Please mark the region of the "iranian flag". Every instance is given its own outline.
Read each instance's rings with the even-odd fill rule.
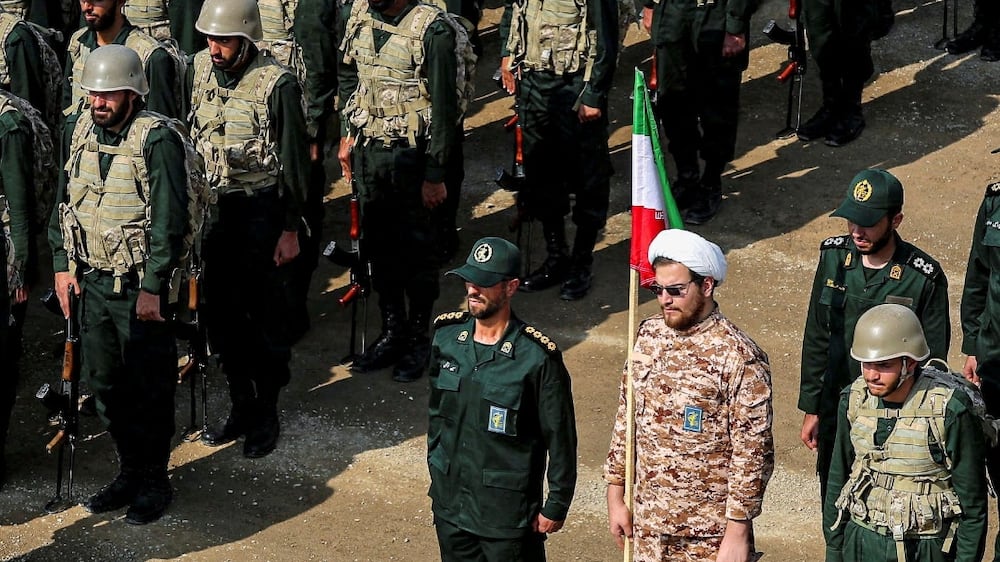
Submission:
[[[632,229],[630,262],[631,268],[639,272],[641,285],[646,286],[652,282],[654,273],[648,259],[648,245],[661,230],[672,228],[683,228],[683,221],[670,189],[657,127],[643,73],[637,68],[635,72],[634,92],[632,148]]]

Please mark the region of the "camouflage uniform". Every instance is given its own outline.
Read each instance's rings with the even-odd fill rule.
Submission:
[[[696,539],[684,554],[697,560],[714,559],[715,553],[698,552],[709,546],[716,548],[725,531],[728,520],[751,520],[760,514],[764,490],[773,470],[774,453],[771,429],[772,418],[770,371],[766,355],[749,337],[716,309],[705,320],[683,332],[668,327],[659,315],[641,323],[632,359],[633,367],[636,426],[636,481],[634,491],[633,522],[636,560],[675,560],[676,538]],[[605,470],[605,480],[612,485],[625,484],[626,385],[623,377],[620,401]]]

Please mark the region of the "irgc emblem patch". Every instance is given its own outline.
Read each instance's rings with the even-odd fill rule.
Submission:
[[[703,409],[695,406],[685,406],[684,413],[683,430],[693,432],[702,432]]]
[[[490,244],[486,243],[481,243],[475,250],[473,254],[474,259],[479,263],[486,263],[492,258],[493,254],[493,250]]]
[[[853,196],[856,201],[862,202],[866,201],[871,197],[873,189],[867,178],[858,182],[854,187],[853,192]]]
[[[506,428],[508,413],[507,408],[491,405],[489,414],[488,431],[502,434],[506,433]]]

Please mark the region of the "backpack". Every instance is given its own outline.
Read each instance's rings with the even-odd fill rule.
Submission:
[[[59,57],[47,38],[46,34],[59,33],[29,22],[25,22],[37,40],[41,58],[43,79],[45,90],[45,106],[42,112],[45,122],[48,126],[49,132],[54,143],[58,138],[64,121],[61,105],[64,78]]]
[[[922,371],[936,371],[938,380],[950,388],[963,391],[969,398],[972,405],[972,411],[980,421],[986,442],[988,447],[995,447],[1000,437],[1000,422],[987,412],[981,389],[966,379],[961,373],[952,371],[945,361],[937,358],[928,361],[922,366]]]

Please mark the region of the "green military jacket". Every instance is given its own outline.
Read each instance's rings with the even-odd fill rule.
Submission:
[[[181,139],[167,127],[157,127],[150,131],[143,150],[149,175],[150,195],[150,224],[148,236],[150,254],[145,263],[141,289],[153,294],[161,294],[168,286],[172,272],[179,262],[183,251],[183,242],[188,224],[187,180],[184,149]],[[60,175],[60,181],[55,194],[55,204],[48,228],[48,238],[53,257],[53,272],[69,271],[69,265],[60,224],[59,204],[67,201],[69,179],[65,173]],[[119,146],[127,137],[137,111],[118,134],[94,125],[94,131],[100,144]],[[68,157],[75,126],[65,128],[63,134],[62,153]],[[115,155],[102,153],[99,162],[101,176],[106,176]]]
[[[22,280],[32,284],[37,276],[37,256],[31,224],[34,216],[33,207],[35,203],[33,195],[32,166],[33,150],[31,125],[26,117],[16,110],[0,114],[0,196],[5,196],[10,215],[10,243],[17,261],[17,269],[22,275]],[[0,274],[6,281],[6,254],[0,261]],[[4,244],[4,231],[0,226],[0,245]]]
[[[976,357],[980,365],[1000,358],[1000,181],[988,185],[975,222],[961,303],[961,322],[963,334],[962,353]]]
[[[879,304],[890,303],[902,304],[912,309],[920,319],[932,357],[947,359],[951,337],[946,276],[936,260],[895,234],[896,249],[889,263],[880,270],[866,270],[862,264],[862,257],[849,235],[831,237],[822,242],[819,261],[814,280],[802,343],[800,390],[798,408],[808,414],[817,414],[832,421],[840,391],[860,375],[860,364],[849,355],[857,320],[865,311]]]
[[[504,336],[492,347],[474,343],[475,320],[467,313],[454,312],[438,316],[428,369],[431,388],[428,437],[428,464],[431,477],[430,494],[434,515],[472,534],[494,538],[517,538],[531,532],[531,523],[539,512],[551,520],[565,520],[574,492],[577,477],[576,460],[577,439],[570,378],[555,343],[512,315]],[[548,482],[548,495],[543,504],[543,478]]]
[[[335,97],[337,93],[337,2],[333,0],[299,0],[294,14],[296,39],[301,46],[306,72],[303,86],[306,103],[306,131],[312,141],[323,142],[326,137],[326,125],[334,110]]]
[[[953,463],[950,483],[959,499],[962,510],[952,549],[956,562],[977,562],[982,559],[987,528],[987,511],[988,507],[985,462],[986,445],[980,421],[973,411],[969,397],[964,392],[956,391],[948,402],[945,412],[945,442],[930,444],[931,453],[939,463],[945,464],[945,454]],[[854,545],[844,545],[844,531],[850,516],[845,513],[836,527],[839,513],[834,504],[850,476],[855,460],[855,453],[851,439],[851,424],[848,418],[850,386],[841,393],[838,409],[836,435],[826,497],[823,506],[823,528],[827,546],[825,562],[841,562],[845,559],[843,552],[854,550]],[[897,420],[888,416],[878,419],[874,442],[878,447],[885,443],[896,424]],[[887,562],[896,560],[895,547],[878,549],[892,554],[892,558],[865,559],[865,562]],[[879,406],[890,410],[902,408],[903,404],[887,402],[879,398]],[[892,536],[877,538],[892,542]],[[865,552],[878,551],[866,545]],[[934,539],[942,543],[944,538]]]
[[[660,0],[654,4],[654,0],[643,0],[644,7],[653,9],[653,25],[651,38],[655,46],[661,46],[686,40],[692,40],[696,42],[703,32],[723,32],[735,35],[748,35],[751,17],[756,11],[759,4],[757,0],[715,0],[714,2],[698,0]]]
[[[168,13],[170,24],[170,35],[177,41],[180,48],[184,53],[194,53],[206,47],[205,37],[195,29],[195,23],[203,5],[203,0],[171,0],[168,5]]]
[[[4,66],[6,82],[1,85],[11,93],[27,101],[34,107],[44,113],[46,106],[46,97],[44,75],[41,69],[42,59],[37,37],[27,27],[28,23],[18,23],[12,27],[10,31],[5,37],[3,46]]]

